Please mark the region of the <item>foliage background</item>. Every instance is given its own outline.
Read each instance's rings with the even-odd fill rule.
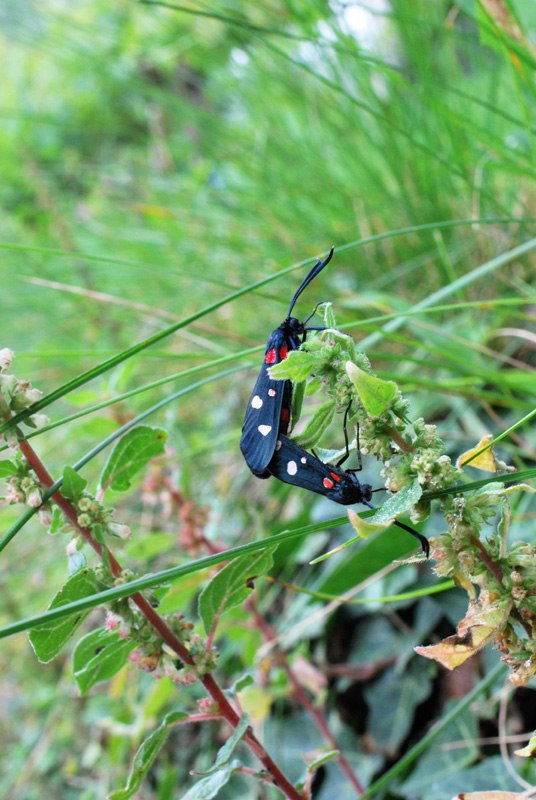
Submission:
[[[411,414],[438,424],[453,458],[487,432],[500,432],[534,407],[534,258],[529,254],[462,288],[460,277],[533,236],[535,211],[534,86],[536,15],[532,2],[378,2],[369,4],[291,0],[255,3],[190,4],[179,11],[155,4],[13,0],[2,7],[0,111],[3,344],[17,351],[16,373],[46,392],[142,338],[285,266],[336,247],[334,261],[302,298],[302,311],[320,299],[332,299],[339,324],[353,322],[378,375],[395,379],[411,402]],[[446,677],[410,655],[412,646],[452,630],[466,604],[461,592],[383,608],[373,598],[434,581],[429,571],[406,566],[374,583],[368,607],[346,608],[292,634],[294,628],[326,604],[261,584],[263,610],[296,653],[311,659],[330,679],[327,716],[364,781],[390,763],[485,667],[473,662],[462,678]],[[258,359],[241,360],[253,368],[198,389],[149,421],[170,430],[168,460],[116,507],[135,534],[123,558],[142,573],[186,560],[184,502],[206,508],[205,535],[227,546],[340,513],[329,502],[283,486],[252,481],[238,451],[239,429]],[[173,688],[130,670],[81,701],[71,683],[69,655],[38,667],[23,635],[0,646],[0,743],[4,764],[0,784],[3,797],[100,798],[123,782],[130,758],[144,732],[178,698]],[[50,412],[53,421],[169,374],[262,344],[284,315],[303,270],[225,306],[57,403]],[[3,552],[1,623],[41,611],[66,577],[65,540],[49,537],[35,521]],[[410,546],[391,531],[378,539],[367,564],[359,547],[312,570],[308,560],[348,536],[338,528],[279,549],[274,575],[312,589],[341,594]],[[284,675],[272,670],[256,703],[267,744],[295,780],[303,768],[299,753],[321,746],[309,723],[292,704]],[[34,442],[54,476],[129,418],[172,391],[164,386],[47,433]],[[451,791],[486,788],[494,769],[503,788],[516,789],[493,745],[483,749],[470,742],[447,757],[436,749],[396,795],[432,797],[439,766],[464,780]],[[175,797],[218,744],[218,732],[206,726],[173,736],[144,790],[144,798]],[[263,639],[237,611],[221,630],[221,674],[231,681],[246,668],[264,674],[254,657]],[[396,330],[368,318],[401,313],[450,284],[449,302],[474,304],[407,320]],[[499,453],[520,469],[534,464],[536,444],[533,430],[523,429]],[[511,733],[534,728],[532,689],[512,700]],[[193,599],[206,575],[175,586],[169,606],[196,615]],[[515,508],[513,535],[534,538],[534,514],[524,497]],[[334,766],[321,775],[320,796],[349,797]],[[182,495],[178,508],[158,494],[164,469]],[[257,797],[253,784],[240,777],[228,791],[234,797]],[[452,738],[474,741],[477,721],[470,716]],[[472,219],[501,221],[413,230],[414,226]],[[482,711],[481,733],[495,733],[493,703]],[[102,465],[94,460],[83,475],[95,484]],[[379,486],[379,468],[366,463],[367,479]],[[427,535],[441,531],[442,519],[430,519]],[[4,508],[6,528],[21,509]],[[358,669],[373,665],[367,682]],[[89,623],[102,624],[101,611]]]

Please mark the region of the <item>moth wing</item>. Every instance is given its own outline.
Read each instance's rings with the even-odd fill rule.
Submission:
[[[358,484],[353,480],[351,476],[339,468],[323,462],[284,436],[279,436],[274,454],[269,466],[269,472],[278,479],[286,483],[300,487],[327,497],[335,502],[345,505],[350,505],[361,501],[361,495]]]
[[[267,469],[275,450],[278,435],[287,431],[289,426],[292,385],[290,381],[276,381],[269,377],[268,368],[273,364],[280,363],[286,356],[288,350],[295,349],[294,342],[277,329],[271,335],[268,341],[265,358],[248,404],[242,429],[240,448],[247,464],[253,474],[260,478],[268,478],[271,474]]]

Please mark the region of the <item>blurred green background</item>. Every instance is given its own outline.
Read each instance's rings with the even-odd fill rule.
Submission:
[[[437,423],[453,459],[487,432],[499,433],[535,407],[534,256],[530,251],[463,285],[460,279],[534,236],[536,212],[535,106],[536,8],[531,0],[322,2],[315,0],[170,4],[118,1],[2,0],[0,105],[2,345],[16,350],[15,373],[48,393],[77,374],[242,287],[296,263],[301,268],[208,314],[48,409],[52,422],[107,400],[109,407],[32,440],[55,478],[120,424],[177,389],[219,372],[216,368],[113,405],[115,395],[230,354],[250,369],[203,386],[148,420],[169,430],[169,454],[127,498],[114,498],[118,515],[135,533],[121,557],[142,575],[204,553],[202,542],[186,540],[186,526],[225,547],[342,512],[324,499],[251,477],[238,451],[239,429],[261,356],[242,357],[245,350],[262,344],[287,313],[288,303],[312,259],[335,246],[335,259],[300,299],[298,314],[302,319],[319,300],[332,300],[338,323],[365,345],[375,373],[396,380],[411,403],[411,415]],[[14,798],[100,798],[123,783],[133,751],[165,707],[188,703],[171,687],[132,670],[82,700],[71,682],[69,655],[39,667],[24,635],[0,645],[0,794]],[[330,722],[353,754],[355,769],[365,780],[398,754],[443,709],[432,666],[412,663],[414,686],[425,684],[435,700],[423,718],[419,691],[402,708],[408,723],[389,747],[364,748],[362,736],[373,726],[381,690],[373,675],[368,695],[349,679],[331,679]],[[66,578],[65,537],[46,537],[45,529],[33,520],[3,553],[0,618],[3,624],[42,611]],[[375,662],[423,640],[398,641],[398,623],[374,605],[342,613],[293,637],[291,646],[319,661]],[[293,542],[278,552],[278,576],[309,588],[342,593],[371,572],[358,547],[312,571],[308,560],[349,536],[339,531]],[[139,797],[178,798],[191,782],[188,770],[203,767],[203,755],[220,744],[215,726],[176,735]],[[259,720],[275,749],[282,730],[294,740],[280,756],[296,780],[302,751],[320,746],[299,714],[290,726],[284,674],[266,682],[273,717]],[[222,639],[221,679],[231,681],[254,664],[261,637],[235,612]],[[420,618],[452,631],[466,601],[460,592],[412,610],[399,603],[404,623],[427,635]],[[321,607],[305,597],[263,586],[266,614],[284,631]],[[372,318],[407,311],[442,288],[451,309],[409,318],[395,330]],[[499,454],[520,469],[534,464],[536,445],[533,429],[521,429]],[[472,750],[447,765],[450,774],[491,774],[497,753]],[[377,583],[377,597],[415,586],[419,576],[414,567],[405,567]],[[196,617],[193,599],[206,575],[176,586],[169,607]],[[524,498],[514,510],[517,535],[534,537],[534,513]],[[349,797],[335,766],[329,765],[319,797]],[[386,563],[413,546],[389,531],[378,545]],[[221,797],[276,797],[241,777]],[[429,797],[435,764],[423,767],[420,788],[399,786],[399,796]],[[90,461],[83,474],[94,487],[105,459]],[[4,508],[4,530],[20,515],[20,507]],[[365,464],[367,480],[382,485],[377,465]],[[434,517],[423,531],[431,535],[443,529]],[[103,612],[94,612],[89,627],[102,624]],[[472,788],[469,776],[455,792]]]

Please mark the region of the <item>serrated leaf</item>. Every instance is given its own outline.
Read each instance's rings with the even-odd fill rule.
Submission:
[[[86,694],[92,686],[99,682],[113,677],[125,664],[129,653],[138,645],[132,638],[120,639],[118,631],[107,631],[101,628],[88,634],[79,641],[73,654],[73,673],[82,696]]]
[[[305,380],[313,373],[317,363],[315,356],[305,351],[299,351],[295,350],[288,353],[287,357],[281,362],[272,366],[268,370],[271,377],[277,380],[288,379],[292,381],[297,382]]]
[[[203,778],[195,784],[190,789],[180,800],[212,800],[216,797],[220,790],[229,780],[234,772],[242,768],[241,761],[235,760],[230,764],[213,774]],[[115,800],[115,798],[110,798],[110,800]]]
[[[208,770],[195,773],[204,776],[212,775],[224,767],[229,763],[232,753],[244,736],[247,731],[249,724],[249,714],[242,713],[238,724],[234,730],[231,736],[219,750],[214,765]]]
[[[165,430],[148,426],[139,426],[132,429],[118,441],[107,462],[102,472],[99,483],[103,489],[109,488],[116,492],[127,491],[134,476],[139,471],[150,461],[163,453],[167,434]]]
[[[55,657],[92,609],[87,609],[65,618],[59,619],[33,629],[29,635],[30,642],[38,658],[42,663],[46,663]],[[99,592],[106,588],[102,582],[97,577],[92,569],[84,569],[79,571],[67,580],[63,587],[55,596],[49,606],[48,610],[70,603]]]
[[[160,726],[142,743],[134,757],[131,770],[126,787],[122,789],[114,791],[107,796],[107,800],[129,800],[137,791],[141,785],[148,771],[165,742],[169,732],[169,726],[180,720],[187,718],[188,714],[181,712],[172,712],[167,714]]]
[[[87,480],[83,479],[71,466],[65,466],[63,473],[63,483],[60,491],[64,498],[76,502],[87,486]]]
[[[275,547],[271,547],[261,552],[251,554],[235,560],[225,567],[214,576],[201,593],[199,600],[199,612],[208,636],[214,625],[225,611],[242,603],[250,594],[253,588],[250,583],[254,578],[267,572],[272,566],[272,557]]]
[[[11,477],[16,474],[17,470],[16,466],[9,460],[0,460],[0,478],[7,478]]]
[[[379,417],[389,409],[396,395],[397,387],[395,383],[391,381],[384,381],[359,368],[352,361],[347,361],[345,367],[348,376],[358,392],[361,401],[368,414],[373,418]]]
[[[294,437],[293,440],[302,447],[306,449],[312,448],[320,439],[332,422],[335,411],[335,406],[331,400],[321,406],[313,415],[306,425],[302,433]]]

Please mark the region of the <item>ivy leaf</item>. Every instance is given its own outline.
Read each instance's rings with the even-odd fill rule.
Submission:
[[[63,473],[63,483],[60,491],[65,498],[75,502],[77,501],[87,486],[87,480],[83,479],[71,466],[65,466]]]
[[[118,441],[107,462],[102,472],[99,483],[103,489],[109,488],[117,492],[127,491],[134,475],[150,461],[163,453],[167,434],[165,430],[148,426],[138,426],[129,431]]]
[[[389,409],[396,395],[397,387],[394,382],[382,380],[361,369],[351,361],[347,361],[345,367],[348,376],[357,390],[361,401],[368,414],[373,418],[379,417]]]
[[[111,793],[107,796],[107,800],[128,800],[137,792],[143,781],[148,771],[165,742],[168,735],[170,726],[180,720],[187,718],[188,714],[184,712],[172,712],[167,714],[160,726],[142,743],[134,757],[131,770],[127,784],[124,789],[117,790]]]
[[[299,382],[307,379],[314,371],[317,365],[317,360],[315,356],[305,351],[299,351],[295,350],[289,352],[286,358],[279,363],[274,365],[268,369],[270,377],[279,380],[288,379],[294,382]]]
[[[335,406],[331,400],[321,406],[313,415],[306,425],[302,433],[292,438],[297,444],[306,449],[310,449],[318,442],[325,431],[331,425],[335,411]]]
[[[242,557],[231,562],[215,575],[201,593],[199,600],[199,612],[208,636],[214,625],[225,611],[244,602],[253,590],[251,583],[254,578],[267,572],[272,566],[273,562],[272,557],[275,547],[271,547],[263,551]]]
[[[84,636],[77,644],[73,654],[73,673],[82,696],[86,694],[92,686],[99,682],[111,678],[125,665],[128,654],[138,645],[132,638],[120,639],[117,630],[110,631],[100,628]]]
[[[29,635],[30,642],[38,658],[42,663],[46,663],[53,659],[60,651],[92,609],[87,609],[67,617],[52,621],[44,625],[34,628]],[[92,569],[87,568],[79,571],[70,577],[59,592],[55,596],[49,606],[48,610],[67,604],[99,592],[106,588],[103,582],[99,580]]]

